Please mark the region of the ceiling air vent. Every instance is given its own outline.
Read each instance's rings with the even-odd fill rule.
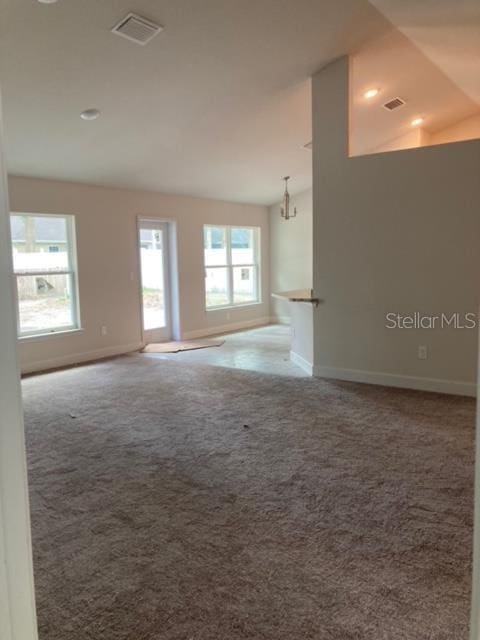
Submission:
[[[156,35],[163,30],[163,27],[145,18],[133,13],[129,13],[111,29],[112,32],[139,44],[144,45],[152,39]]]
[[[383,105],[384,108],[390,111],[392,111],[404,105],[405,105],[405,101],[402,99],[398,97],[396,97],[389,101]]]

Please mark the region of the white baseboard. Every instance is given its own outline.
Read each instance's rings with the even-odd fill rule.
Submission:
[[[463,381],[448,380],[395,374],[360,370],[318,366],[313,366],[313,376],[320,377],[385,386],[427,391],[457,395],[475,397],[477,389],[476,384]]]
[[[48,370],[66,366],[79,364],[85,362],[92,361],[132,352],[137,351],[143,348],[144,344],[139,342],[122,345],[118,345],[81,353],[70,354],[54,358],[26,363],[21,366],[21,370],[22,374]]]
[[[304,358],[298,354],[290,350],[290,360],[304,371],[311,376],[313,375],[313,368],[314,370],[313,364],[308,361]]]
[[[270,318],[270,323],[273,324],[291,325],[291,320],[290,316],[273,316],[271,317]]]
[[[259,318],[210,327],[191,331],[184,332],[182,339],[186,340],[199,338],[208,336],[237,331],[238,330],[264,326],[270,324],[270,317],[262,317]]]

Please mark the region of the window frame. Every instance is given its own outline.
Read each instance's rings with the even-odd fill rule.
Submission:
[[[261,227],[259,226],[236,224],[238,225],[212,224],[204,224],[202,241],[203,247],[204,287],[204,303],[206,312],[211,311],[262,304],[261,271]],[[207,294],[206,287],[207,269],[227,269],[227,290],[228,302],[220,305],[207,305]],[[232,264],[232,248],[231,235],[233,229],[240,229],[251,230],[253,233],[253,263]],[[226,264],[207,265],[205,257],[205,231],[210,228],[224,230],[225,234]],[[254,283],[256,297],[250,301],[244,302],[234,302],[234,280],[233,276],[235,268],[253,268],[255,276]]]
[[[17,339],[26,340],[34,338],[46,338],[81,331],[81,320],[79,294],[78,271],[76,225],[75,215],[69,214],[38,213],[10,211],[10,219],[14,216],[29,218],[61,218],[65,220],[67,241],[66,241],[68,268],[56,271],[33,270],[15,270],[13,255],[13,241],[10,236],[10,241],[12,260],[12,275],[14,282],[14,289],[16,308]],[[37,329],[29,331],[22,331],[20,324],[20,309],[18,293],[18,278],[27,276],[38,277],[52,276],[51,275],[66,275],[70,283],[72,324],[58,326],[45,329]]]

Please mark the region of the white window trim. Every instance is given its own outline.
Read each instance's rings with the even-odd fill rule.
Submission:
[[[58,338],[71,336],[73,334],[80,334],[84,332],[83,328],[70,328],[62,330],[57,330],[53,332],[47,333],[24,334],[16,337],[19,342],[39,341],[48,340],[54,338]]]
[[[257,226],[247,225],[204,224],[203,227],[203,235],[202,239],[203,245],[204,288],[204,303],[206,312],[222,310],[234,309],[262,304],[261,271],[261,227]],[[229,301],[223,305],[207,306],[206,301],[206,289],[205,284],[207,268],[211,269],[220,268],[227,269],[227,292]],[[226,245],[227,263],[220,265],[206,265],[205,260],[205,229],[226,229]],[[245,229],[253,231],[253,240],[254,262],[246,264],[232,264],[231,229]],[[233,276],[233,268],[253,267],[255,274],[255,282],[256,298],[250,301],[238,303],[234,303]]]
[[[82,331],[81,320],[79,294],[77,250],[75,216],[72,214],[60,214],[23,212],[12,211],[9,216],[42,217],[64,218],[66,221],[67,241],[68,261],[68,269],[53,271],[45,271],[39,270],[35,271],[23,270],[16,271],[13,269],[14,288],[16,308],[17,340],[41,339],[61,335],[65,335]],[[21,331],[17,280],[19,276],[51,276],[54,275],[67,275],[70,279],[72,319],[72,324],[60,326],[43,330]]]

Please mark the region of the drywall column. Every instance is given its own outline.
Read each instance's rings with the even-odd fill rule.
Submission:
[[[312,119],[313,135],[312,144],[313,180],[312,189],[313,211],[312,232],[313,290],[323,301],[327,295],[326,306],[316,310],[313,320],[313,374],[318,375],[327,375],[333,373],[325,366],[332,361],[325,352],[327,340],[336,342],[335,323],[329,319],[333,315],[336,304],[332,281],[329,274],[336,269],[335,261],[341,254],[334,251],[325,252],[323,233],[328,232],[328,212],[323,211],[326,201],[326,189],[334,193],[342,188],[341,168],[348,154],[349,95],[348,78],[349,57],[343,57],[324,68],[312,78]],[[340,244],[343,238],[337,237],[333,241]],[[328,185],[330,179],[334,179],[334,184]]]
[[[472,588],[471,614],[470,633],[470,640],[480,640],[480,413],[479,409],[480,397],[480,381],[479,379],[477,397],[476,445],[475,468],[474,531],[473,542],[473,565]]]
[[[313,290],[323,303],[314,314],[314,374],[322,376],[414,388],[472,395],[476,393],[477,330],[437,324],[434,329],[410,328],[388,328],[386,313],[411,314],[418,312],[429,317],[458,314],[461,322],[467,313],[476,314],[480,300],[480,182],[478,175],[480,164],[480,142],[476,140],[351,158],[348,154],[349,110],[349,61],[345,56],[322,69],[313,78]],[[418,359],[419,346],[427,346],[428,359]]]
[[[480,376],[477,383],[477,404],[476,427],[475,475],[474,502],[474,524],[473,547],[473,564],[471,606],[470,629],[470,640],[480,640]],[[478,361],[480,370],[480,352],[479,350]]]
[[[2,154],[2,139],[0,130],[0,341],[0,555],[0,637],[4,640],[35,640],[37,636],[34,595],[28,495],[21,394],[16,348],[16,327],[12,272],[6,175]]]

